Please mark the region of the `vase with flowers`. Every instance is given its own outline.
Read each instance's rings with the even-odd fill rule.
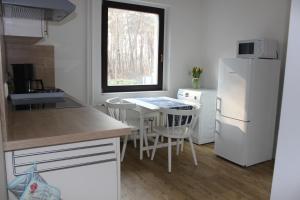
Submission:
[[[195,66],[194,68],[193,66],[192,73],[192,85],[194,89],[199,89],[200,87],[200,76],[203,72],[203,69],[200,67]]]

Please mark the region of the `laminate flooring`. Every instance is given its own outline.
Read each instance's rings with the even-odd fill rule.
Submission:
[[[172,157],[172,173],[167,173],[167,148],[157,150],[154,160],[152,162],[144,153],[144,160],[139,160],[139,153],[138,149],[134,149],[132,143],[128,143],[124,161],[121,165],[121,192],[122,200],[208,200],[212,199],[229,200],[249,199],[258,200],[266,200],[270,198],[274,161],[269,161],[246,168],[234,164],[215,155],[213,149],[213,144],[203,145],[195,145],[198,162],[198,167],[194,166],[190,149],[186,141],[184,148],[184,152],[181,152],[179,156],[176,155],[176,147],[173,148]]]

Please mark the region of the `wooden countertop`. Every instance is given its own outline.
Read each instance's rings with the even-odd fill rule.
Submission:
[[[4,150],[7,151],[38,147],[85,141],[99,139],[109,138],[122,136],[130,133],[131,129],[127,126],[116,120],[93,108],[87,107],[82,107],[78,108],[52,109],[33,111],[19,111],[10,113],[10,118],[9,122],[7,139],[4,142]]]

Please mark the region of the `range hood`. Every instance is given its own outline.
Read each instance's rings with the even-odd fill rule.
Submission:
[[[7,17],[25,18],[38,19],[42,19],[50,21],[60,21],[74,11],[76,6],[74,4],[67,0],[2,0],[2,3],[4,7],[4,16]]]

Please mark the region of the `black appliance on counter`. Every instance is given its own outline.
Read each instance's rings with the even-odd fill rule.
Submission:
[[[14,93],[18,94],[27,93],[28,91],[28,81],[33,79],[33,64],[12,64],[13,76],[14,89]]]
[[[33,64],[12,64],[13,75],[14,91],[15,94],[21,94],[28,93],[32,92],[36,90],[44,90],[44,87],[43,80],[35,78],[34,68]]]
[[[42,79],[36,79],[34,71],[34,64],[12,64],[14,91],[10,96],[10,101],[15,110],[33,110],[37,109],[58,108],[68,108],[81,107],[81,105],[72,99],[64,95],[64,91],[60,89],[54,88],[49,88],[45,89]]]

